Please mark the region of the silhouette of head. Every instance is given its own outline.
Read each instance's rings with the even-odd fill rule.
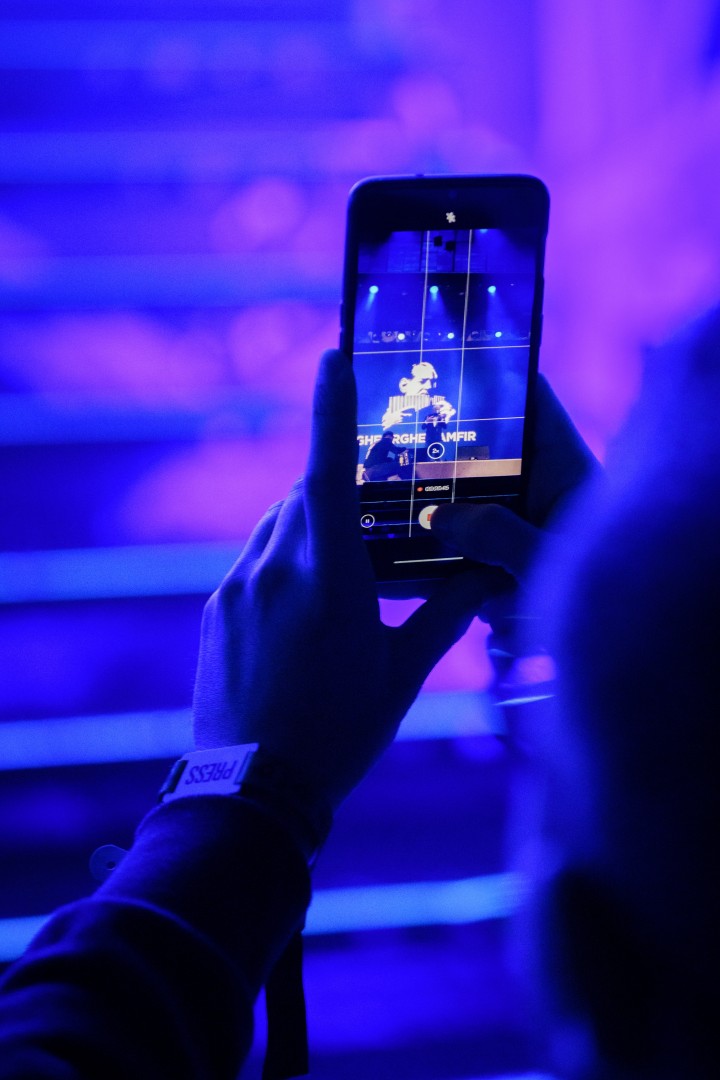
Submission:
[[[577,516],[561,555],[551,556],[537,586],[539,601],[552,609],[551,640],[559,674],[555,708],[531,739],[544,783],[537,899],[540,964],[552,986],[550,1009],[560,1070],[566,1075],[613,1077],[694,1078],[715,1076],[720,1058],[720,929],[720,872],[717,835],[720,824],[720,678],[720,429],[713,415],[720,388],[720,319],[717,313],[649,360],[646,377],[651,384],[617,448],[607,491]]]

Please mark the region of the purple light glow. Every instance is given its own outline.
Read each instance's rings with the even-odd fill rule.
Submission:
[[[239,547],[269,505],[281,498],[302,472],[307,451],[307,441],[303,436],[265,434],[241,441],[207,442],[167,458],[154,468],[150,467],[117,506],[115,521],[117,529],[131,538],[135,536],[151,540],[209,539],[236,540]]]
[[[525,172],[540,175],[552,193],[541,364],[592,449],[602,456],[639,393],[645,343],[657,341],[720,295],[720,73],[710,39],[715,0],[540,0],[491,4],[468,0],[369,0],[362,4],[254,4],[256,18],[226,12],[252,5],[151,2],[136,19],[126,15],[139,5],[109,1],[98,15],[85,0],[33,1],[30,20],[18,0],[9,0],[0,27],[0,63],[5,84],[0,131],[0,309],[0,392],[5,415],[18,409],[12,445],[1,443],[4,545],[10,550],[223,541],[240,547],[259,517],[303,471],[313,379],[319,353],[337,343],[345,202],[350,186],[363,176],[384,173]],[[533,1064],[499,926],[416,932],[405,929],[345,937],[308,951],[308,1001],[322,1075],[463,1076],[529,1072]],[[0,622],[3,667],[0,720],[109,715],[188,708],[203,596],[189,595],[13,605]],[[318,866],[323,888],[491,874],[505,868],[504,829],[509,782],[503,743],[485,736],[473,751],[472,739],[399,743],[348,802]],[[19,771],[5,795],[4,916],[26,916],[87,892],[87,837],[131,833],[158,785],[127,763],[52,771],[52,791]],[[425,682],[429,690],[471,692],[491,683],[486,624],[476,621]],[[415,604],[384,601],[381,615],[392,626],[407,618]],[[93,422],[72,429],[74,412],[99,404]],[[38,432],[46,415],[55,417],[57,440]],[[122,795],[108,805],[107,778]],[[107,412],[110,434],[97,432]]]

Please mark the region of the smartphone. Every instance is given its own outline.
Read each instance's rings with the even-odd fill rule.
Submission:
[[[349,197],[341,321],[341,348],[352,357],[358,386],[357,481],[360,498],[359,523],[379,582],[421,582],[461,570],[468,562],[442,545],[430,532],[430,516],[441,502],[502,503],[523,514],[532,433],[533,405],[542,323],[543,267],[549,208],[549,195],[543,183],[530,175],[381,177],[364,180],[353,188]]]

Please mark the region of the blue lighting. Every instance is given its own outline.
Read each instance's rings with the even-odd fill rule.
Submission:
[[[519,874],[509,872],[452,881],[416,882],[401,884],[363,886],[323,890],[315,894],[308,913],[307,932],[315,935],[412,926],[460,925],[507,917],[515,912],[521,903],[525,889]]]
[[[196,403],[152,405],[141,404],[127,400],[110,401],[70,395],[21,393],[0,395],[0,445],[43,445],[69,443],[91,443],[189,440],[203,437],[210,426],[222,437],[251,434],[253,418],[246,416],[241,393],[224,391]]]
[[[495,294],[497,290],[495,285],[492,285],[488,287],[487,292],[492,295],[494,295]]]
[[[454,332],[450,332],[447,334],[447,338],[451,340],[455,338],[455,336]]]
[[[297,294],[297,275],[283,268],[276,256],[254,251],[252,259],[242,255],[121,255],[42,257],[32,274],[23,273],[23,259],[7,260],[7,273],[0,282],[0,303],[4,309],[53,308],[144,307],[221,306],[243,304],[253,300],[265,300],[269,294],[286,299]],[[303,296],[327,299],[332,292],[327,274],[309,276],[303,286]],[[0,183],[35,183],[32,177],[26,180],[6,176],[8,154],[22,153],[22,146],[14,150],[0,131]],[[96,182],[90,173],[73,178],[77,182]],[[132,150],[127,149],[128,160],[132,159]]]
[[[0,919],[0,962],[6,962],[14,960],[23,953],[32,939],[40,930],[50,916],[44,915],[37,915]]]
[[[315,892],[308,914],[306,932],[311,935],[320,935],[411,926],[460,925],[505,918],[515,913],[526,895],[526,884],[517,873],[505,872],[467,879],[328,889]],[[21,954],[50,916],[44,915],[0,919],[0,961],[11,961]]]
[[[191,709],[179,709],[26,720],[7,720],[0,724],[0,771],[119,762],[170,759],[181,756],[191,744]],[[491,705],[489,698],[475,692],[457,691],[424,693],[412,706],[397,735],[399,741],[428,741],[474,737],[502,731],[502,712]]]
[[[181,709],[26,720],[11,720],[0,726],[0,771],[119,762],[170,759],[186,752],[192,741],[192,717],[190,709]]]
[[[369,288],[369,292],[372,296],[373,295],[377,294],[379,290],[379,287],[375,285],[371,285]]]
[[[401,341],[405,340],[406,336],[404,332],[399,332],[397,335],[397,341]]]
[[[502,336],[502,332],[500,331],[496,331],[494,336],[497,338],[501,338]]]
[[[235,18],[200,19],[140,18],[122,20],[94,18],[46,19],[3,19],[4,34],[0,36],[0,69],[98,71],[100,56],[103,71],[156,70],[164,46],[171,40],[192,51],[193,61],[199,71],[237,70],[266,73],[277,62],[271,46],[273,40],[271,24],[260,20],[245,19],[241,22]],[[325,66],[331,63],[335,52],[352,48],[352,42],[346,40],[340,24],[325,24],[317,20],[313,24],[313,39],[321,51],[314,64]],[[240,29],[244,48],[236,52],[227,50],[227,42],[236,40]]]
[[[435,298],[438,295],[439,291],[439,287],[436,285],[432,285],[429,289],[430,294]]]
[[[107,548],[75,549],[0,553],[0,603],[25,603],[101,599],[145,596],[211,594],[239,555],[241,544],[233,545],[213,542],[158,545],[138,545]]]

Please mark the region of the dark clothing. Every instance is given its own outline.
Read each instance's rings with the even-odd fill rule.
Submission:
[[[304,859],[282,827],[260,809],[238,797],[200,796],[156,808],[141,824],[135,844],[120,865],[94,895],[58,911],[0,983],[0,1080],[165,1080],[234,1080],[252,1041],[254,999],[281,953],[302,925],[310,896],[309,875]]]
[[[400,451],[395,447],[392,439],[383,437],[371,446],[365,459],[364,466],[364,479],[368,481],[380,481],[387,480],[390,476],[399,475],[399,463]]]
[[[370,447],[365,459],[365,466],[368,467],[381,464],[389,460],[393,461],[397,459],[398,453],[391,438],[383,437]]]

